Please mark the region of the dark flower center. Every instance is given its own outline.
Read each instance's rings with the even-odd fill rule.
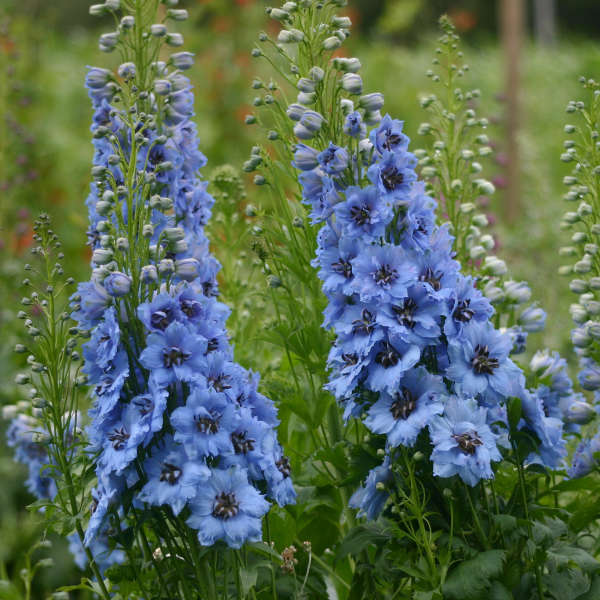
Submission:
[[[483,443],[479,437],[476,431],[466,432],[460,435],[456,434],[452,435],[452,436],[459,446],[463,453],[471,455],[475,454],[476,448],[483,445]]]
[[[128,439],[129,439],[130,435],[123,426],[119,428],[114,430],[113,433],[109,434],[108,439],[112,444],[114,449],[118,451],[122,450],[125,446]]]
[[[235,517],[239,511],[239,503],[232,492],[222,492],[215,497],[215,501],[212,516],[225,520]]]
[[[206,297],[210,297],[212,296],[216,297],[219,295],[217,290],[213,282],[209,281],[202,283],[203,291],[203,292]]]
[[[254,450],[255,439],[247,437],[248,433],[246,432],[235,432],[231,434],[231,438],[236,455],[237,454],[246,454],[249,452]]]
[[[453,318],[457,321],[465,323],[469,322],[475,314],[473,309],[470,308],[470,299],[468,299],[459,301],[453,313]]]
[[[178,347],[173,346],[168,348],[163,349],[163,358],[165,367],[170,368],[174,366],[181,366],[183,362],[187,360],[191,357],[191,353],[187,352],[183,350]]]
[[[179,301],[181,310],[188,318],[192,318],[196,317],[200,314],[201,310],[201,306],[199,302],[192,300],[183,299]]]
[[[374,278],[376,283],[381,286],[388,285],[396,279],[398,275],[397,270],[390,266],[391,265],[383,264],[374,274]]]
[[[216,338],[212,338],[208,341],[207,348],[205,355],[206,354],[213,352],[218,349],[219,343],[218,339]]]
[[[431,267],[427,267],[423,272],[419,278],[419,280],[428,283],[432,287],[434,291],[439,291],[441,288],[441,279],[443,275],[439,271],[435,272]]]
[[[211,417],[203,417],[195,416],[194,420],[196,423],[196,427],[199,432],[205,434],[216,434],[219,430],[219,424],[220,420],[217,414],[211,414]]]
[[[404,387],[403,387],[401,391],[395,394],[395,399],[391,405],[390,410],[394,419],[397,420],[401,419],[405,421],[416,408],[417,400],[414,396],[411,391]]]
[[[105,394],[111,387],[114,383],[114,379],[110,377],[104,377],[99,385],[95,387],[95,392],[97,396],[101,396]]]
[[[358,356],[354,353],[343,353],[341,357],[344,362],[346,367],[355,366],[358,362]]]
[[[334,272],[343,276],[347,279],[351,278],[353,274],[352,269],[352,265],[347,261],[341,258],[336,262],[331,265]]]
[[[400,355],[396,350],[389,342],[385,342],[382,350],[376,354],[376,362],[380,364],[385,368],[389,368],[394,366],[398,363],[400,359]]]
[[[164,462],[160,477],[160,482],[166,482],[171,485],[175,485],[181,476],[182,474],[182,469],[172,463]]]
[[[391,165],[384,168],[381,172],[381,179],[385,188],[389,191],[392,191],[399,187],[404,181],[404,174],[395,166]]]
[[[364,308],[362,312],[361,318],[353,321],[352,326],[352,334],[368,335],[374,330],[375,324],[374,317],[371,312]]]
[[[414,299],[410,298],[406,298],[402,306],[397,305],[393,305],[392,309],[399,323],[412,330],[416,324],[414,319],[414,315],[417,309],[417,305]]]
[[[499,362],[497,358],[489,356],[489,349],[487,345],[478,345],[475,348],[475,354],[471,361],[471,365],[476,374],[484,374],[493,375],[494,370],[499,367]]]
[[[291,473],[291,466],[289,458],[286,456],[282,456],[276,463],[277,468],[282,474],[286,478],[290,477]]]
[[[402,135],[400,134],[393,133],[389,130],[385,135],[385,140],[382,146],[389,151],[391,151],[402,142]]]
[[[141,416],[145,416],[152,412],[153,408],[153,401],[148,396],[144,396],[138,398],[134,400],[134,403],[138,408]]]
[[[167,308],[153,312],[150,319],[152,327],[162,330],[166,329],[173,319],[172,311]]]
[[[231,389],[231,386],[226,383],[230,377],[222,373],[208,378],[208,382],[209,386],[212,386],[215,391],[221,393],[228,389]]]
[[[351,207],[350,212],[351,217],[358,226],[363,226],[370,223],[370,207],[363,205],[361,206],[355,206]]]

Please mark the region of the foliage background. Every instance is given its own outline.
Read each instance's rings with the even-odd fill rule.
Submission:
[[[593,26],[600,20],[600,6],[593,0],[558,2],[558,42],[553,46],[538,46],[531,35],[522,51],[523,119],[519,137],[521,148],[521,215],[512,226],[503,222],[503,59],[497,32],[497,3],[479,0],[350,0],[347,12],[357,26],[349,47],[364,65],[363,76],[369,87],[385,93],[387,111],[402,119],[416,149],[422,142],[416,132],[425,115],[418,104],[419,95],[431,89],[425,74],[434,53],[436,17],[448,10],[467,41],[466,53],[471,69],[469,84],[482,90],[480,113],[491,118],[490,136],[497,151],[495,160],[485,167],[500,189],[490,205],[490,213],[498,217],[495,227],[500,253],[516,277],[528,280],[540,304],[550,315],[546,332],[536,338],[536,345],[553,347],[569,358],[570,298],[566,283],[556,276],[559,246],[569,242],[557,225],[564,210],[561,181],[568,168],[560,162],[566,102],[578,95],[577,77],[583,75],[600,77],[600,50]],[[88,215],[84,207],[92,155],[89,131],[91,110],[83,84],[86,65],[105,65],[108,58],[97,50],[97,35],[112,26],[89,18],[87,1],[3,0],[0,10],[0,331],[0,406],[14,399],[17,392],[12,384],[17,358],[10,352],[21,331],[16,320],[22,266],[31,241],[30,216],[43,209],[50,213],[62,238],[71,275],[85,279],[90,258],[84,241]],[[254,97],[250,85],[257,68],[249,54],[258,31],[272,25],[264,14],[265,0],[180,0],[192,17],[183,27],[187,48],[197,54],[197,64],[190,74],[196,88],[196,111],[203,151],[209,159],[205,177],[218,165],[227,162],[239,168],[253,146],[255,131],[242,124]],[[213,248],[224,264],[225,296],[235,310],[230,324],[240,362],[264,372],[278,365],[271,349],[258,334],[268,314],[252,315],[252,290],[259,291],[267,285],[263,273],[248,268],[249,240],[239,245],[220,221],[213,226]],[[4,569],[16,579],[24,554],[39,536],[39,519],[23,510],[30,499],[23,487],[23,473],[1,441],[0,450],[0,579]],[[61,584],[79,579],[64,548],[58,541],[51,553],[58,567],[44,573],[35,592],[37,598]],[[246,204],[264,202],[248,178]]]

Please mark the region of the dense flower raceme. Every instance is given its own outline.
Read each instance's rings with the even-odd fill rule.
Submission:
[[[174,65],[183,65],[178,55],[168,63],[154,63],[156,95],[149,94],[146,114],[135,114],[135,122],[113,102],[118,87],[110,71],[90,69],[86,82],[94,108],[94,182],[87,201],[94,268],[91,281],[81,284],[74,299],[75,316],[82,329],[91,330],[91,338],[84,346],[84,370],[95,393],[88,432],[92,451],[96,454],[98,483],[93,493],[93,510],[86,536],[86,544],[91,544],[116,522],[111,516],[119,516],[121,490],[136,486],[135,507],[161,506],[186,519],[204,546],[223,540],[232,548],[261,538],[261,520],[270,507],[264,495],[282,505],[295,502],[289,464],[276,438],[277,414],[272,401],[257,392],[259,378],[234,362],[225,326],[228,310],[217,298],[218,261],[210,254],[204,227],[210,217],[213,200],[197,173],[206,160],[198,150],[195,125],[191,122],[193,97],[188,79]],[[135,185],[128,180],[127,161],[135,161]]]
[[[359,153],[332,144],[322,152],[300,142],[296,147],[294,162],[313,223],[324,223],[318,235],[318,251],[314,263],[329,301],[323,326],[333,329],[337,339],[328,359],[331,372],[328,387],[344,408],[346,417],[361,417],[369,430],[386,436],[386,459],[374,470],[351,502],[372,519],[385,505],[385,482],[389,478],[394,448],[414,446],[420,436],[429,433],[434,474],[443,477],[460,476],[469,486],[493,477],[493,465],[502,459],[501,449],[508,449],[507,401],[514,396],[521,399],[522,417],[518,428],[531,432],[538,439],[538,450],[527,459],[554,469],[562,465],[565,449],[563,423],[576,428],[578,396],[574,395],[563,361],[556,355],[538,352],[531,363],[540,381],[549,383],[533,391],[526,390],[524,374],[509,356],[516,351],[514,331],[499,332],[489,320],[494,311],[472,278],[461,275],[460,266],[453,258],[452,238],[445,227],[435,226],[435,202],[425,194],[423,184],[417,180],[414,157],[408,150],[409,140],[402,130],[402,123],[387,116],[359,143]],[[360,112],[347,109],[345,133],[360,136],[365,132]]]

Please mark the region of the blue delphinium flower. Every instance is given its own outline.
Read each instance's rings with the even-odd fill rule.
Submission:
[[[523,376],[521,372],[508,357],[511,349],[510,338],[496,330],[489,322],[479,323],[474,322],[469,328],[464,330],[462,338],[449,343],[448,349],[451,365],[446,371],[447,377],[454,381],[458,391],[463,394],[470,396],[480,395],[487,403],[495,403],[501,399],[517,395],[523,385]]]
[[[187,523],[193,528],[197,530],[200,543],[207,546],[213,545],[217,540],[224,540],[231,548],[240,548],[245,541],[260,541],[262,534],[262,518],[269,509],[269,504],[260,493],[248,481],[245,470],[235,467],[227,469],[213,469],[209,479],[205,481],[195,497]]]
[[[524,337],[541,319],[540,312],[526,314],[517,329],[501,332],[490,323],[494,310],[474,279],[463,275],[453,252],[453,239],[446,226],[436,226],[435,201],[428,197],[415,172],[416,158],[408,152],[409,141],[400,122],[385,116],[358,145],[358,153],[351,150],[363,119],[361,109],[346,119],[344,134],[349,138],[345,154],[341,154],[339,142],[320,151],[303,143],[297,146],[294,163],[298,168],[303,200],[309,207],[314,222],[322,222],[314,264],[328,299],[323,326],[335,332],[335,341],[328,358],[330,377],[326,388],[333,393],[344,409],[344,418],[360,417],[371,432],[384,436],[387,453],[384,465],[373,470],[351,503],[371,519],[381,512],[387,498],[385,483],[399,447],[413,447],[419,440],[430,441],[434,476],[459,477],[470,485],[494,477],[494,463],[502,459],[498,447],[508,448],[507,402],[512,396],[526,397],[525,376],[509,356],[522,346],[517,333]],[[563,421],[532,410],[545,394],[540,389],[533,404],[524,401],[521,428],[527,428],[539,442],[536,454],[528,458],[555,469],[563,454]],[[569,403],[576,405],[570,385],[558,397],[567,414]],[[523,285],[514,284],[512,294],[528,294]],[[586,412],[578,403],[579,413]]]
[[[418,436],[432,421],[434,416],[442,413],[447,392],[442,379],[438,376],[431,374],[421,366],[407,372],[397,390],[390,394],[384,392],[369,410],[364,423],[373,433],[386,434],[388,444],[393,447],[401,445],[409,447],[414,445]]]
[[[497,447],[497,437],[492,431],[487,423],[487,408],[478,405],[474,399],[453,397],[446,402],[443,415],[435,418],[429,427],[433,449],[431,457],[434,474],[441,477],[450,477],[456,474],[469,485],[474,486],[482,479],[493,479],[492,461],[500,461],[502,457]]]
[[[390,457],[387,454],[382,464],[372,469],[367,478],[364,485],[356,491],[350,499],[349,504],[352,507],[358,509],[358,514],[372,520],[377,518],[382,511],[389,496],[389,492],[385,487],[386,483],[392,478]]]
[[[597,468],[600,463],[600,433],[596,433],[593,437],[582,440],[578,446],[573,457],[571,465],[568,470],[568,476],[572,478],[580,478],[590,473]]]
[[[207,161],[198,148],[196,126],[192,123],[193,97],[189,80],[176,67],[189,67],[191,54],[179,54],[172,62],[153,65],[157,81],[138,82],[136,64],[127,62],[117,70],[118,76],[101,69],[90,69],[86,82],[93,107],[94,180],[86,203],[90,220],[89,235],[93,268],[91,281],[80,285],[72,300],[73,315],[82,330],[91,330],[91,338],[84,346],[84,370],[94,394],[88,430],[89,450],[95,455],[98,484],[91,493],[94,501],[85,542],[92,550],[110,535],[111,515],[125,522],[132,518],[123,502],[124,489],[136,489],[131,501],[141,513],[147,505],[175,516],[189,508],[192,528],[209,522],[196,510],[204,501],[204,491],[213,484],[223,487],[214,497],[209,516],[224,524],[221,533],[196,532],[202,543],[211,544],[222,538],[236,548],[261,536],[261,519],[270,505],[257,489],[267,489],[267,497],[283,505],[296,501],[288,462],[276,438],[277,412],[273,402],[258,392],[258,377],[235,363],[226,328],[229,309],[218,300],[218,262],[211,254],[205,230],[214,201],[197,172]],[[332,177],[347,164],[346,149],[333,148],[321,157],[306,148],[297,152],[298,167],[321,169],[310,198],[324,204],[315,218],[330,216],[338,195]],[[127,107],[113,101],[121,87],[135,86],[149,85],[148,95],[159,94],[162,101],[147,103],[141,116],[138,104]],[[237,504],[226,507],[227,495],[235,494]],[[215,509],[216,496],[222,493],[220,509]]]

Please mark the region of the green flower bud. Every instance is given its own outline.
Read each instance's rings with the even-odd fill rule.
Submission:
[[[571,291],[577,294],[582,294],[588,291],[588,285],[586,281],[581,279],[574,279],[570,282],[569,287]]]
[[[475,179],[474,182],[478,190],[481,194],[489,196],[494,194],[495,190],[494,185],[490,181],[483,179]]]

